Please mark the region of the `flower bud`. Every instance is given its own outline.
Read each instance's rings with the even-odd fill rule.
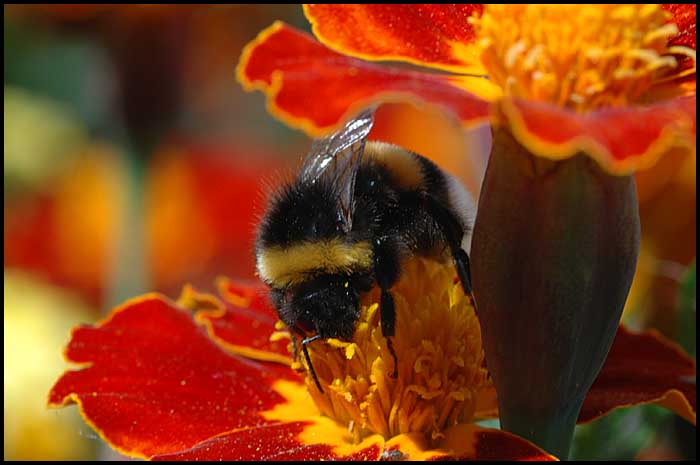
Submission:
[[[484,341],[487,364],[497,390],[502,428],[526,438],[561,458],[567,458],[573,431],[584,397],[600,371],[613,341],[635,270],[639,247],[640,227],[634,176],[612,176],[603,171],[594,160],[582,153],[559,162],[536,157],[516,141],[507,129],[495,132],[492,152],[481,192],[471,251],[474,293]]]

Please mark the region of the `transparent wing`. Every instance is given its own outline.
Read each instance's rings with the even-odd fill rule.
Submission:
[[[302,181],[313,183],[321,178],[337,187],[339,210],[343,224],[343,229],[347,232],[352,228],[352,215],[354,204],[354,192],[355,180],[361,161],[367,137],[373,125],[374,108],[364,111],[351,120],[341,129],[323,138],[316,139],[312,142],[310,150],[302,165],[299,176]]]

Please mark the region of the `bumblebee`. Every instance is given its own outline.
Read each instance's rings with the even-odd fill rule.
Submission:
[[[368,110],[350,121],[339,131],[325,138],[314,140],[296,178],[273,195],[258,229],[255,248],[258,275],[269,286],[271,298],[280,318],[292,333],[296,359],[298,355],[296,337],[301,337],[301,347],[311,374],[319,390],[323,392],[310,360],[307,345],[319,339],[337,338],[351,340],[360,314],[360,296],[377,284],[381,290],[380,307],[381,329],[394,360],[393,377],[397,374],[395,353],[390,339],[394,334],[396,314],[390,289],[400,276],[402,264],[413,255],[429,256],[438,260],[452,259],[465,293],[471,293],[469,259],[464,247],[470,240],[472,223],[468,213],[473,210],[473,201],[460,182],[427,159],[400,147],[381,142],[366,141],[373,122],[373,112]]]

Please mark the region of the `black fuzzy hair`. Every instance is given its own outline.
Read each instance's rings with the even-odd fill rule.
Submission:
[[[325,182],[305,183],[298,180],[282,188],[271,200],[267,212],[262,221],[257,241],[257,247],[267,247],[275,245],[286,246],[299,241],[311,241],[336,237],[341,234],[337,202],[337,194],[332,186]]]

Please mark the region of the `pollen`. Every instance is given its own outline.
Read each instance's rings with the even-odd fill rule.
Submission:
[[[620,106],[639,100],[653,84],[675,78],[679,55],[689,56],[695,64],[695,51],[685,47],[668,47],[668,39],[678,33],[677,25],[668,22],[671,15],[659,5],[550,5],[521,4],[517,5],[486,5],[482,17],[470,19],[478,34],[482,61],[492,80],[502,88],[504,94],[525,99],[549,102],[581,112],[599,108]]]
[[[324,391],[319,391],[307,370],[306,381],[310,394],[322,413],[346,426],[354,441],[358,442],[368,435],[376,433],[388,438],[404,433],[424,433],[430,441],[440,438],[444,429],[457,423],[469,422],[474,416],[477,396],[490,382],[484,362],[480,328],[471,299],[465,296],[453,266],[415,257],[406,264],[400,280],[391,290],[395,303],[396,315],[395,335],[392,339],[398,361],[397,376],[393,377],[394,361],[382,331],[379,305],[380,293],[376,288],[363,297],[360,316],[352,342],[331,339],[308,345],[312,362]]]

